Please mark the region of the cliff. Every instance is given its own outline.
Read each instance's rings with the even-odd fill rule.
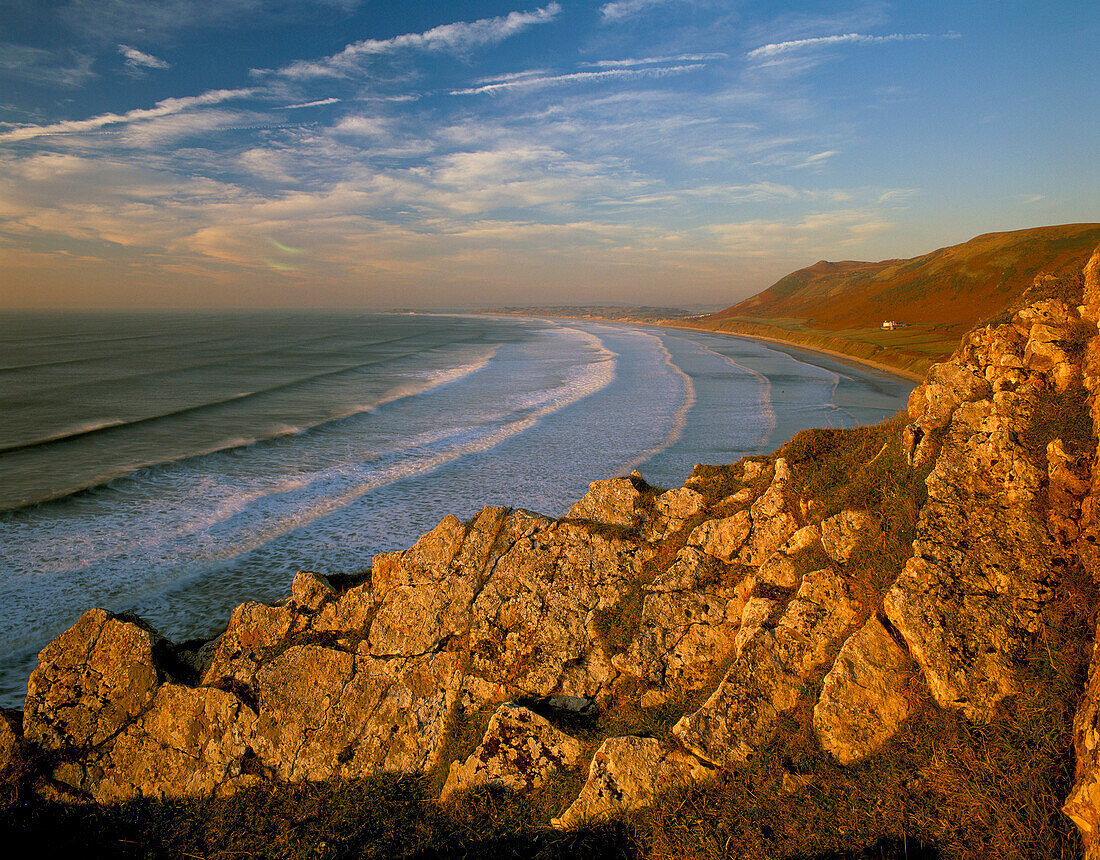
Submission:
[[[214,797],[303,782],[367,779],[383,773],[432,774],[445,806],[484,790],[557,794],[548,807],[554,828],[569,829],[654,806],[663,824],[646,838],[653,853],[672,852],[670,832],[691,825],[661,811],[670,793],[706,791],[714,804],[729,796],[767,825],[712,823],[689,854],[715,839],[745,856],[780,856],[888,837],[920,837],[943,856],[1053,856],[1054,847],[1100,858],[1100,652],[1093,656],[1100,529],[1100,469],[1096,465],[1096,430],[1100,417],[1100,256],[1097,250],[1069,303],[1061,280],[1038,280],[1050,295],[967,335],[949,360],[932,367],[902,418],[874,428],[802,432],[773,456],[695,469],[685,486],[662,492],[634,476],[599,482],[560,521],[508,508],[486,509],[467,524],[449,516],[408,550],[380,554],[362,577],[331,578],[300,571],[286,602],[238,606],[222,636],[207,643],[172,644],[139,620],[93,609],[40,653],[22,714],[0,722],[0,761],[22,808],[50,802],[108,804],[142,798]],[[799,829],[809,819],[830,821],[827,839]],[[783,820],[784,803],[804,817]]]

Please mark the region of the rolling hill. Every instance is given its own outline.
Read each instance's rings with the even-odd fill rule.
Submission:
[[[930,364],[948,355],[965,331],[1019,303],[1039,275],[1078,278],[1085,262],[1100,243],[1100,223],[1051,226],[981,235],[961,244],[940,249],[912,259],[896,259],[877,262],[821,261],[784,277],[768,289],[729,308],[693,321],[698,327],[779,339],[882,363],[911,372],[923,373]],[[902,324],[894,330],[884,330],[881,324],[888,319]]]

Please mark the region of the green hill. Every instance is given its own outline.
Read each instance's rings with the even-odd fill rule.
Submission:
[[[897,259],[878,262],[822,261],[784,277],[770,288],[723,311],[695,320],[693,324],[708,329],[770,337],[843,353],[918,373],[949,354],[967,330],[1019,304],[1038,276],[1078,277],[1085,262],[1100,242],[1100,223],[1051,226],[988,234],[911,259]],[[902,324],[894,330],[884,330],[881,325],[888,320]]]

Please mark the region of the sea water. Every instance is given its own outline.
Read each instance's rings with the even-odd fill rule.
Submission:
[[[0,705],[20,706],[37,651],[92,606],[137,613],[174,641],[213,635],[243,600],[273,601],[284,596],[297,569],[347,574],[367,569],[375,552],[406,547],[448,513],[467,519],[485,505],[508,505],[560,517],[592,481],[639,470],[652,485],[680,487],[696,462],[719,463],[771,451],[801,428],[873,423],[902,409],[913,383],[851,362],[758,341],[704,333],[589,322],[468,315],[300,314],[11,314],[0,317],[0,639]]]

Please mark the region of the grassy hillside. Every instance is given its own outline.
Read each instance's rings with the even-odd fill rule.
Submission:
[[[982,235],[969,241],[908,260],[820,262],[786,276],[770,288],[727,309],[694,321],[699,327],[783,339],[822,349],[829,349],[920,373],[950,353],[967,330],[1019,303],[1039,275],[1069,276],[1079,272],[1100,241],[1100,223],[1061,225]],[[893,331],[880,328],[885,319],[904,324]]]

